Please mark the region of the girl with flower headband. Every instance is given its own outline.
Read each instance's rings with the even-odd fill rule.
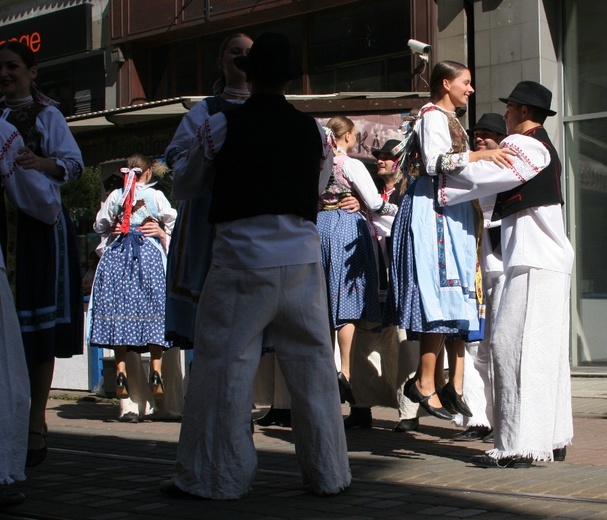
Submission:
[[[355,124],[346,116],[335,116],[326,123],[327,136],[334,148],[334,161],[333,172],[326,188],[320,198],[320,210],[318,214],[317,223],[321,239],[322,260],[327,282],[331,327],[337,334],[337,339],[340,350],[341,367],[338,378],[342,399],[355,405],[355,398],[350,385],[350,359],[357,325],[361,319],[377,324],[382,321],[380,308],[377,263],[371,230],[360,208],[367,214],[395,215],[398,207],[383,200],[378,192],[369,172],[361,161],[348,157],[356,145]],[[353,208],[347,204],[346,197],[358,197],[362,201]]]
[[[63,208],[56,224],[50,225],[34,219],[2,200],[0,210],[6,214],[6,227],[1,234],[7,239],[2,245],[15,296],[30,378],[31,398],[27,466],[34,466],[42,462],[47,454],[45,411],[54,371],[55,357],[68,358],[82,353],[83,302],[77,238],[67,210]],[[55,103],[40,92],[34,83],[38,73],[35,55],[27,46],[16,41],[10,41],[0,45],[0,117],[14,125],[22,136],[25,145],[20,148],[17,162],[22,168],[38,170],[57,186],[79,179],[84,169],[81,153],[62,114],[55,107]]]
[[[121,172],[124,176],[124,188],[115,190],[106,199],[98,213],[94,225],[94,230],[107,238],[108,244],[103,253],[96,272],[90,300],[90,345],[114,349],[117,369],[116,395],[123,399],[129,397],[126,366],[127,351],[150,352],[151,361],[150,374],[150,385],[154,399],[163,398],[164,386],[162,378],[162,352],[169,346],[164,337],[166,280],[166,254],[177,213],[162,192],[152,187],[156,184],[150,182],[153,175],[163,173],[167,167],[140,154],[134,154],[128,158]]]

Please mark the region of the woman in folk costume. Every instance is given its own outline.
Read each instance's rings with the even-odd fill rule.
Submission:
[[[461,63],[446,61],[435,65],[431,78],[431,101],[422,108],[413,132],[420,158],[417,165],[409,169],[405,195],[394,223],[389,302],[394,323],[407,331],[407,338],[420,341],[420,358],[416,376],[407,382],[404,392],[414,402],[419,402],[430,414],[443,419],[452,419],[451,413],[471,414],[462,396],[465,341],[469,332],[479,330],[479,312],[480,274],[477,270],[477,235],[482,216],[471,201],[438,210],[435,196],[437,173],[460,170],[470,162],[486,159],[507,166],[510,152],[503,150],[470,152],[467,134],[456,117],[456,108],[465,106],[474,90],[471,85],[470,71]],[[449,383],[444,385],[442,364],[436,360],[441,358],[446,339],[449,364]]]
[[[27,451],[30,388],[26,360],[13,297],[6,273],[2,254],[0,250],[0,394],[4,397],[0,402],[0,507],[13,505],[22,501],[24,497],[22,493],[11,490],[10,485],[17,481],[25,480],[24,470]],[[56,223],[61,212],[61,197],[58,189],[48,177],[34,170],[25,170],[17,163],[20,151],[24,145],[23,141],[16,128],[0,118],[0,199],[6,197],[18,208],[30,217],[52,226]],[[0,212],[0,221],[4,222],[5,214]]]
[[[56,223],[52,225],[33,218],[2,198],[0,211],[7,216],[6,225],[0,234],[9,278],[15,297],[30,379],[31,397],[27,465],[34,466],[43,462],[47,452],[45,411],[54,371],[55,357],[68,358],[82,353],[83,302],[77,238],[67,210],[63,208]],[[1,117],[15,126],[21,135],[25,144],[17,161],[21,167],[36,170],[45,175],[58,191],[58,186],[80,178],[84,168],[81,153],[62,114],[55,107],[56,103],[43,95],[33,82],[37,76],[36,58],[28,47],[16,41],[9,41],[0,46],[0,89],[4,96],[0,101]]]
[[[120,170],[124,175],[124,188],[113,191],[104,202],[97,215],[94,227],[96,232],[108,237],[108,243],[97,268],[90,303],[90,344],[114,349],[117,369],[116,393],[119,398],[128,398],[126,362],[127,351],[150,352],[151,362],[149,382],[154,398],[162,398],[164,393],[162,374],[162,353],[169,345],[164,338],[166,279],[166,253],[176,216],[176,212],[162,192],[153,188],[155,183],[150,183],[152,174],[166,167],[140,154],[134,154],[127,159],[125,167]]]
[[[215,233],[214,226],[207,222],[210,202],[210,194],[194,199],[180,202],[177,220],[168,256],[167,283],[166,338],[179,348],[191,349],[193,345],[195,316],[198,301],[206,275],[210,266],[212,245]],[[217,64],[223,73],[214,86],[215,95],[204,99],[194,105],[181,121],[171,142],[165,152],[166,163],[173,171],[175,177],[181,175],[187,163],[189,147],[197,140],[196,131],[208,116],[220,111],[224,112],[242,104],[249,96],[245,73],[234,65],[233,59],[238,56],[246,56],[253,43],[252,39],[243,33],[235,33],[224,39],[220,45]]]
[[[321,239],[322,260],[327,284],[332,331],[337,331],[337,340],[340,350],[341,368],[338,377],[342,398],[354,405],[355,399],[350,384],[350,362],[357,324],[361,319],[380,324],[382,320],[379,299],[379,286],[376,254],[369,226],[361,212],[346,210],[340,202],[346,197],[359,196],[365,211],[383,215],[395,215],[398,207],[382,199],[366,167],[358,160],[348,157],[348,153],[353,151],[356,144],[356,133],[354,123],[346,116],[335,116],[328,121],[326,126],[333,141],[334,155],[334,167],[330,180],[321,198],[321,207],[318,214],[317,223]]]

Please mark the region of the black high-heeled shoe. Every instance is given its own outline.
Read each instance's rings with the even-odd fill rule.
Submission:
[[[338,372],[337,376],[338,378],[338,382],[340,393],[341,399],[342,397],[342,402],[347,401],[350,405],[355,405],[356,403],[354,395],[352,391],[350,383],[346,377],[342,372]]]
[[[48,451],[46,443],[47,433],[47,429],[46,424],[42,432],[33,431],[29,431],[29,436],[38,436],[43,439],[44,445],[40,448],[28,448],[27,451],[25,467],[34,467],[39,465],[45,460]]]
[[[415,383],[417,379],[410,379],[405,385],[403,389],[405,395],[414,403],[418,403],[430,414],[440,419],[449,420],[453,419],[452,415],[442,406],[438,408],[432,406],[427,402],[434,396],[438,394],[435,392],[427,396],[422,395]]]
[[[472,417],[472,412],[463,399],[463,395],[457,393],[454,386],[450,381],[442,389],[442,393],[439,397],[445,408],[455,410],[450,413],[457,412],[467,417]]]
[[[160,375],[157,371],[153,371],[152,375],[150,377],[150,384],[154,398],[158,399],[163,398],[164,394],[164,385],[162,379]]]
[[[116,397],[120,399],[124,399],[129,397],[127,378],[123,372],[118,372],[116,380]]]

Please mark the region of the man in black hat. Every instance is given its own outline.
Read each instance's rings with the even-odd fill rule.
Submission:
[[[484,113],[473,128],[468,131],[472,138],[472,149],[477,150],[493,149],[497,148],[502,139],[507,135],[506,125],[502,114],[494,113]]]
[[[175,496],[191,494],[214,499],[237,499],[248,493],[255,477],[257,460],[250,427],[253,382],[261,355],[264,330],[269,333],[292,400],[292,428],[297,457],[306,484],[315,495],[335,495],[350,485],[351,478],[329,327],[326,288],[321,261],[319,234],[315,224],[319,196],[327,184],[332,168],[332,152],[323,130],[314,119],[298,111],[285,100],[284,92],[291,79],[301,76],[301,69],[292,61],[290,43],[284,35],[268,32],[256,39],[247,57],[236,57],[233,62],[247,74],[251,96],[240,108],[208,117],[198,130],[199,144],[192,150],[186,171],[174,180],[173,194],[179,198],[193,198],[210,189],[212,196],[209,221],[216,226],[212,265],[206,280],[197,314],[194,356],[177,453],[176,477],[160,484],[162,492]]]
[[[569,287],[574,254],[565,232],[562,213],[561,164],[557,153],[543,125],[546,118],[556,114],[550,107],[552,94],[545,86],[532,81],[521,81],[507,98],[500,98],[506,105],[505,121],[509,134],[521,134],[539,141],[550,154],[550,163],[533,179],[497,196],[493,219],[502,219],[502,247],[505,277],[504,288],[491,340],[495,372],[495,447],[488,454],[475,457],[473,463],[485,467],[527,467],[532,460],[564,460],[566,449],[573,437],[569,364]]]
[[[560,183],[561,163],[543,125],[547,117],[556,114],[550,108],[552,93],[543,86],[533,81],[523,81],[518,84],[508,98],[501,98],[507,105],[505,117],[508,135],[499,146],[515,151],[510,168],[497,169],[485,161],[474,162],[456,175],[442,175],[438,180],[440,205],[448,205],[498,193],[493,218],[501,220],[501,242],[504,273],[504,286],[490,342],[493,354],[495,399],[494,412],[494,449],[473,458],[472,462],[478,466],[492,468],[528,468],[534,460],[564,460],[567,446],[573,437],[569,364],[569,287],[574,254],[564,229]]]

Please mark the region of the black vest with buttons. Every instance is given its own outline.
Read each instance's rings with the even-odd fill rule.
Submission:
[[[293,214],[315,223],[317,214],[320,167],[323,150],[322,140],[315,119],[297,110],[282,95],[254,94],[241,106],[224,114],[227,120],[227,134],[223,145],[214,160],[215,172],[209,218],[209,222],[214,224],[267,214]]]
[[[562,167],[557,153],[544,127],[540,126],[532,129],[524,134],[541,142],[549,152],[551,160],[548,166],[542,170],[539,174],[529,181],[511,190],[498,194],[492,217],[494,221],[528,208],[564,203],[562,195],[560,178]]]

